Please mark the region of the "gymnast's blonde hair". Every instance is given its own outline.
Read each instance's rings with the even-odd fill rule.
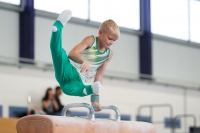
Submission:
[[[99,29],[105,32],[109,32],[115,35],[116,39],[117,40],[120,36],[120,31],[118,25],[111,19],[109,19],[105,21],[101,24]]]

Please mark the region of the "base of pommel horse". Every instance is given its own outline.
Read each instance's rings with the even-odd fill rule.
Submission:
[[[104,109],[112,109],[117,113],[116,118],[115,120],[105,119],[95,119],[94,116],[94,109],[91,105],[84,103],[74,103],[76,104],[71,104],[67,105],[63,108],[62,115],[62,116],[37,115],[30,115],[22,118],[18,121],[16,126],[17,128],[17,133],[156,133],[155,128],[152,124],[144,122],[130,121],[120,121],[120,117],[119,110],[114,106],[105,106],[101,108]],[[65,118],[67,109],[71,107],[87,107],[90,112],[87,118],[80,117],[66,117]]]

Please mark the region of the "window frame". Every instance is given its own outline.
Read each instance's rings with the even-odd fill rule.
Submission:
[[[190,0],[185,0],[184,3],[184,8],[182,8],[182,11],[187,12],[188,15],[182,15],[185,16],[184,21],[185,22],[187,22],[181,27],[179,27],[176,25],[176,21],[181,20],[176,17],[177,16],[172,15],[168,15],[171,13],[168,10],[168,8],[160,8],[159,4],[162,4],[158,2],[160,1],[159,0],[151,1],[151,31],[153,35],[162,36],[162,37],[178,39],[179,40],[188,41],[189,39],[189,20],[188,22],[189,17],[188,2]],[[164,24],[165,26],[170,28],[171,32],[170,33],[167,29],[169,28],[162,28],[156,25],[159,25],[163,21],[161,15],[162,17],[163,15],[165,19],[166,18],[167,18]],[[174,5],[172,1],[165,1],[167,2],[161,5],[165,7],[166,7],[165,4],[169,6],[169,5],[172,6],[172,10],[176,9],[177,9]],[[180,35],[178,32],[179,30],[179,28],[183,29],[183,30],[185,34],[181,36]],[[169,16],[173,16],[172,17],[171,19],[166,17],[165,18],[165,15]],[[178,11],[175,10],[175,14],[180,12],[181,11],[177,10]],[[173,35],[168,35],[171,33],[176,33]],[[156,14],[157,12],[161,12],[161,14]],[[174,22],[173,19],[174,16],[176,19]],[[175,1],[178,2],[175,4],[179,4],[179,1]],[[171,26],[172,24],[174,27],[173,29]],[[161,20],[161,22],[157,22],[160,20]],[[182,13],[181,16],[183,13],[181,12]],[[175,21],[175,25],[174,23]]]
[[[73,23],[87,26],[97,28],[99,28],[99,25],[102,23],[92,21],[88,19],[86,20],[78,18],[72,17],[69,21],[69,23]],[[39,10],[35,9],[35,14],[36,16],[45,17],[53,19],[56,19],[58,15],[59,14],[55,13]],[[124,33],[134,35],[138,35],[138,36],[143,34],[143,32],[139,30],[135,30],[127,28],[121,27],[119,26],[121,34],[122,33]]]
[[[200,43],[196,42],[193,42],[190,40],[187,41],[171,37],[164,36],[157,34],[153,34],[152,32],[152,38],[155,39],[172,42],[173,43],[180,45],[182,45],[190,47],[199,48],[200,50]],[[11,10],[21,12],[24,10],[24,0],[20,0],[20,6],[11,4],[10,3],[0,2],[0,8],[8,10]],[[90,21],[89,19],[87,20],[76,18],[72,17],[69,22],[87,26],[92,27],[98,28],[100,24],[99,22]],[[143,34],[142,28],[140,25],[140,30],[137,30],[121,27],[119,25],[121,33],[129,34],[131,35],[135,35],[139,36]],[[56,19],[58,14],[57,13],[53,13],[39,10],[35,9],[35,15],[38,16],[44,17],[52,19]],[[89,1],[88,4],[89,4],[88,8],[88,14],[90,14],[90,4],[90,0],[87,1]],[[90,19],[90,15],[88,16]],[[200,0],[196,0],[199,1],[200,3]],[[189,1],[191,0],[187,0]],[[189,29],[190,31],[190,28]]]
[[[191,15],[191,7],[192,9],[191,5],[191,1],[195,1],[199,2],[200,5],[200,0],[188,0],[188,19],[189,17],[188,21],[189,31],[188,30],[189,37],[189,41],[199,44],[200,44],[200,42],[199,42],[192,41],[191,37],[192,38],[191,34],[193,33],[192,29],[193,31],[192,27],[192,23],[191,25],[192,20]],[[200,31],[199,30],[199,32],[200,32]]]
[[[137,21],[139,22],[138,25],[139,28],[137,29],[138,28],[134,28],[136,29],[128,27],[124,26],[119,26],[122,25],[118,23],[119,27],[133,30],[138,31],[142,30],[141,29],[141,25],[140,14],[140,9],[141,11],[140,7],[141,9],[140,4],[140,0],[136,1],[139,2],[137,4],[133,3],[136,5],[138,4],[139,14],[138,20]],[[90,15],[89,16],[89,20],[95,22],[102,23],[100,22],[99,21],[94,19],[95,18],[91,18],[91,16],[95,17],[93,16],[99,16],[97,15],[99,12],[96,14],[93,14],[89,13]],[[87,9],[91,12],[92,12],[91,3],[89,6],[91,8]],[[127,20],[123,22],[124,24]],[[119,2],[123,2],[125,1],[121,1]],[[116,20],[117,22],[117,19]]]
[[[191,25],[190,20],[191,22],[190,17],[190,0],[188,0],[188,40],[184,40],[173,37],[170,37],[158,34],[152,33],[152,38],[155,39],[163,41],[167,41],[172,43],[176,43],[175,44],[189,47],[196,48],[200,49],[200,42],[195,42],[191,41]],[[195,0],[198,1],[200,2],[200,0]]]
[[[4,2],[0,1],[0,8],[8,10],[11,10],[21,12],[24,10],[24,0],[20,0],[20,5],[16,5]]]
[[[46,14],[47,16],[51,16],[50,15],[46,13],[55,14],[58,14],[62,12],[61,8],[57,8],[54,10],[53,10],[50,8],[52,5],[45,9],[44,7],[43,9],[43,5],[41,8],[41,6],[43,3],[41,5],[40,0],[33,0],[35,1],[34,4],[34,10],[38,12],[37,14],[40,15],[40,12],[42,17],[43,16],[45,15],[43,14]],[[89,16],[88,10],[89,8],[89,3],[87,3],[91,0],[85,0],[84,2],[83,0],[84,7],[83,5],[84,9],[85,10],[81,10],[85,13],[83,15],[84,17],[81,18],[81,15],[75,16],[73,15],[77,13],[77,10],[75,11],[74,12],[72,7],[71,11],[72,9],[72,17],[78,18],[79,19],[88,20]],[[71,3],[74,7],[73,3],[74,4],[78,5],[76,3],[76,2],[69,1],[69,7]],[[58,3],[54,0],[53,3],[53,4]],[[64,0],[61,0],[61,2],[65,2]],[[65,9],[65,7],[61,7],[63,8],[62,9]],[[63,3],[61,4],[64,5]],[[41,12],[46,12],[44,13]],[[79,12],[81,12],[80,10]],[[85,14],[86,16],[84,16]],[[85,7],[86,6],[88,7]]]

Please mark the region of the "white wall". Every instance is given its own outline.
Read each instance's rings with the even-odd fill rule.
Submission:
[[[19,49],[18,51],[19,43],[19,16],[18,12],[11,11],[5,10],[0,9],[0,37],[0,56],[5,56],[14,58],[18,57]]]
[[[107,79],[104,79],[103,88],[101,94],[101,105],[113,105],[117,106],[120,110],[121,114],[128,114],[132,116],[132,120],[134,120],[137,114],[138,106],[146,104],[170,104],[173,106],[174,116],[178,114],[184,114],[184,108],[186,108],[186,113],[195,114],[198,118],[200,115],[199,111],[200,107],[199,101],[200,103],[200,92],[196,92],[188,91],[186,100],[187,104],[185,107],[184,100],[184,92],[182,89],[170,87],[166,87],[147,83],[133,82],[124,81]],[[54,77],[54,71],[49,72],[45,71],[24,68],[20,69],[16,67],[0,66],[0,105],[3,105],[3,116],[8,118],[8,107],[12,105],[13,106],[19,106],[26,107],[27,105],[26,99],[28,95],[31,95],[35,104],[41,107],[41,100],[48,86],[53,88],[58,85]],[[81,97],[73,97],[63,94],[61,97],[61,102],[65,105],[71,103],[83,102],[90,103],[90,97],[79,98]],[[166,108],[156,108],[153,112],[153,121],[164,121],[164,118],[169,117],[169,110],[166,106]],[[160,124],[156,126],[157,132],[168,133],[171,131],[168,129],[164,129],[164,125]],[[142,110],[142,115],[149,116],[149,110],[147,109]],[[192,124],[192,121],[187,121],[188,125]],[[104,111],[104,112],[112,113],[113,116],[113,112],[108,111]],[[197,119],[198,125],[200,125],[199,119]]]
[[[153,43],[153,52],[152,50],[153,56],[153,63],[152,61],[153,67],[153,75],[156,77],[161,77],[171,79],[181,83],[181,84],[185,84],[187,83],[191,85],[195,85],[195,87],[200,86],[200,59],[200,49],[178,45],[174,43],[170,42],[163,41],[157,40],[154,39],[152,45]]]

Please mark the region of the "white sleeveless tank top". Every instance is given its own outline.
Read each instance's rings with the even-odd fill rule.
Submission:
[[[70,59],[71,64],[75,67],[81,78],[84,84],[86,82],[95,76],[98,69],[108,58],[110,54],[110,49],[105,49],[105,51],[103,52],[99,51],[98,46],[98,38],[94,36],[92,37],[94,37],[94,41],[91,46],[90,46],[80,53],[80,56],[89,63],[90,68],[90,72],[88,74],[85,72],[80,73],[80,70],[81,64],[77,63]]]

